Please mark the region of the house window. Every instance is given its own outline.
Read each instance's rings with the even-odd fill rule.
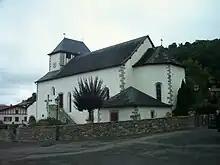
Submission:
[[[117,111],[113,111],[111,112],[110,113],[110,121],[115,121],[113,122],[118,121],[118,112]]]
[[[12,121],[12,117],[4,117],[4,120],[5,122]]]
[[[71,93],[69,92],[67,96],[67,101],[68,105],[67,103],[68,107],[68,111],[71,112],[72,108],[72,102]]]
[[[52,87],[51,92],[54,97],[55,94],[55,89],[56,88]]]
[[[27,121],[27,117],[24,117],[24,121]]]
[[[157,84],[156,82],[156,96],[157,100],[161,101],[162,92],[161,85],[162,87],[162,83],[158,82]]]
[[[155,111],[153,110],[151,110],[150,113],[152,119],[155,118]]]
[[[15,110],[15,114],[18,114],[18,110]]]
[[[19,122],[19,117],[15,117],[15,122]]]

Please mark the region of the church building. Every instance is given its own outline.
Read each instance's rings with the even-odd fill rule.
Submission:
[[[88,116],[88,111],[81,112],[76,109],[74,104],[72,95],[74,87],[78,87],[78,80],[81,78],[97,77],[102,80],[104,85],[108,87],[110,98],[104,102],[103,108],[94,111],[94,122],[100,122],[121,121],[132,120],[138,116],[138,119],[159,118],[169,116],[175,107],[178,90],[180,88],[182,80],[185,80],[185,71],[183,65],[174,59],[163,46],[159,46],[155,47],[149,36],[145,36],[138,38],[94,51],[90,51],[88,47],[83,42],[65,38],[57,46],[49,55],[49,71],[43,77],[36,81],[37,87],[37,95],[36,114],[37,120],[44,119],[48,117],[55,117],[58,113],[60,119],[70,121],[77,124],[83,124],[87,122]],[[57,112],[57,99],[58,95],[61,98],[63,105]]]

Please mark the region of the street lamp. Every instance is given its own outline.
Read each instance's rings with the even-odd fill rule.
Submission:
[[[58,117],[59,105],[59,97],[58,95],[55,99],[55,102],[57,106],[56,107],[56,118],[58,121]]]

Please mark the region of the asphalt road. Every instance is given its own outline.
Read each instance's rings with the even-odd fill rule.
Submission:
[[[0,149],[0,155],[1,165],[113,165],[120,165],[124,164],[129,165],[187,165],[195,164],[204,165],[217,165],[220,161],[220,133],[215,130],[210,130],[203,128],[205,129],[199,129],[152,135],[148,135],[148,136],[123,140],[101,141],[92,141],[78,142],[66,144],[59,144],[47,147],[27,146],[16,146],[13,148],[6,148]]]

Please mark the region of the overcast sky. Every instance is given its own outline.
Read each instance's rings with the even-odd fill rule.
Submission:
[[[219,38],[220,34],[220,0],[121,0],[0,0],[0,104],[14,104],[30,96],[32,92],[36,91],[35,81],[48,72],[48,58],[47,54],[51,52],[63,38],[63,32],[66,32],[66,37],[78,40],[83,40],[90,49],[94,50],[123,41],[146,35],[150,36],[155,45],[159,45],[162,37],[166,46],[174,42],[180,43],[188,41],[192,42],[199,39],[210,39]]]

